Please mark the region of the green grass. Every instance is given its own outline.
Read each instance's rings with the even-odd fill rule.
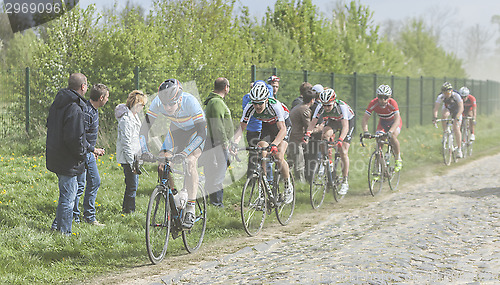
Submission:
[[[84,223],[72,225],[74,233],[70,238],[49,230],[57,206],[58,192],[56,175],[46,170],[44,155],[23,155],[27,150],[27,145],[14,145],[14,151],[3,148],[0,154],[0,251],[0,284],[23,284],[30,282],[45,284],[60,282],[67,283],[90,279],[106,273],[149,263],[145,247],[144,231],[145,214],[149,195],[156,183],[153,166],[149,167],[150,176],[141,176],[136,202],[137,212],[125,216],[120,213],[124,190],[124,179],[122,169],[117,163],[113,154],[106,155],[98,161],[102,182],[97,198],[97,217],[106,227],[93,227]],[[404,163],[402,173],[403,182],[419,181],[425,175],[440,173],[471,160],[465,159],[447,168],[442,162],[440,151],[441,129],[436,129],[431,125],[403,130],[400,138]],[[232,237],[245,236],[237,209],[243,184],[243,178],[224,190],[225,208],[221,209],[210,207],[204,245]],[[366,170],[369,155],[373,150],[373,141],[364,148],[359,145],[356,135],[350,151],[351,168],[350,173],[350,191],[342,203],[362,203],[373,200],[367,189]],[[474,159],[500,151],[500,126],[496,123],[500,117],[479,117],[477,126]],[[307,187],[301,184],[297,190],[297,201],[296,216],[312,211]],[[186,254],[180,239],[171,241],[167,257]],[[242,176],[243,162],[233,168],[236,177]],[[270,216],[266,221],[266,225],[279,225],[274,217]],[[389,193],[386,187],[380,195]],[[330,207],[331,203],[326,203],[321,207]],[[331,202],[331,194],[326,197]]]

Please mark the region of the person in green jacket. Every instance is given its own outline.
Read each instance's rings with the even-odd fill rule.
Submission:
[[[228,79],[220,77],[215,80],[214,89],[209,95],[204,103],[208,129],[206,142],[204,151],[206,160],[204,165],[206,181],[205,182],[205,193],[209,194],[211,204],[218,207],[224,207],[223,202],[223,183],[226,170],[229,164],[229,154],[231,150],[232,141],[234,130],[230,111],[223,99],[229,92],[230,85]]]

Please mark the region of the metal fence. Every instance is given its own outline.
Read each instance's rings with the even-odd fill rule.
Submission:
[[[457,89],[466,85],[476,98],[478,105],[478,114],[490,114],[497,110],[500,104],[500,83],[495,81],[484,81],[462,78],[430,78],[424,77],[416,78],[361,74],[342,74],[301,71],[280,70],[276,68],[259,68],[254,66],[246,70],[224,69],[212,69],[156,70],[137,67],[133,70],[79,70],[89,77],[89,83],[103,82],[112,89],[111,101],[101,111],[101,126],[109,126],[101,128],[102,132],[114,132],[115,122],[112,110],[117,103],[124,102],[128,93],[135,88],[154,95],[160,82],[167,78],[176,77],[182,82],[195,82],[195,88],[203,101],[213,87],[213,81],[220,76],[228,78],[231,83],[230,95],[226,100],[235,118],[241,117],[241,97],[249,91],[250,83],[259,79],[264,80],[271,75],[280,76],[280,87],[277,98],[288,106],[299,94],[299,86],[305,81],[334,88],[338,97],[350,105],[358,115],[357,127],[360,126],[362,116],[369,101],[375,97],[375,91],[380,84],[389,84],[393,90],[393,96],[398,103],[404,127],[409,128],[417,125],[430,124],[435,99],[443,82],[448,81]],[[59,74],[58,79],[46,84],[41,78],[51,72],[42,70],[5,70],[0,72],[0,139],[24,130],[28,135],[36,130],[36,134],[43,133],[49,106],[57,90],[66,86],[67,75]],[[52,92],[49,97],[40,95],[44,92]],[[373,118],[373,128],[376,123]],[[67,74],[74,72],[68,70]]]

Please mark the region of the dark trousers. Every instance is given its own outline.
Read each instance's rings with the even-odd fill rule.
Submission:
[[[130,213],[135,211],[135,201],[136,193],[138,186],[138,175],[133,173],[132,169],[130,164],[120,164],[123,168],[125,177],[125,185],[126,185],[123,202],[122,209],[124,213]]]

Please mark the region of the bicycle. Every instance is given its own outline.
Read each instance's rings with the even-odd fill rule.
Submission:
[[[171,173],[187,176],[186,168],[187,164],[184,160],[182,163],[183,171],[175,169],[171,166],[171,161],[167,158],[155,158],[152,162],[162,162],[161,167],[158,172],[158,184],[154,189],[149,200],[146,218],[146,247],[150,261],[154,264],[161,262],[165,258],[170,235],[175,241],[181,234],[184,246],[189,253],[195,252],[201,245],[205,234],[207,218],[207,207],[206,196],[201,182],[198,185],[198,192],[195,209],[195,219],[193,227],[189,229],[182,228],[182,222],[185,212],[185,205],[181,208],[177,207],[175,199],[177,194],[177,189],[172,189],[169,185]],[[141,163],[134,162],[134,166]],[[204,178],[200,177],[200,182]]]
[[[474,141],[471,140],[471,134],[472,136],[471,130],[471,126],[473,123],[473,117],[472,117],[466,116],[468,117],[463,117],[462,126],[461,124],[462,142],[462,147],[463,157],[465,158],[468,156],[472,156],[472,149],[473,151],[472,145]]]
[[[362,146],[365,147],[363,140],[364,138],[369,139],[376,139],[376,147],[369,159],[368,172],[368,183],[370,192],[373,197],[381,191],[384,181],[387,180],[390,188],[392,191],[396,191],[400,180],[400,171],[395,171],[396,163],[396,157],[394,153],[393,148],[390,142],[388,133],[379,133],[365,137],[360,133],[360,141]]]
[[[315,167],[310,182],[310,201],[313,209],[317,209],[322,205],[328,189],[332,189],[333,195],[336,202],[338,202],[346,195],[341,195],[339,192],[343,179],[342,174],[342,165],[339,152],[335,142],[324,140],[311,140],[314,142],[318,142],[318,145],[323,145],[327,148],[331,148],[335,151],[333,163],[330,160],[328,154],[322,155]]]
[[[254,166],[252,175],[246,180],[241,197],[241,216],[243,225],[246,232],[249,236],[255,236],[260,232],[264,224],[267,215],[270,215],[273,209],[280,224],[284,226],[290,222],[295,208],[295,187],[293,187],[292,197],[292,201],[288,203],[285,202],[285,192],[284,181],[277,165],[275,164],[273,177],[272,188],[266,178],[266,171],[261,165],[268,161],[275,162],[275,158],[270,155],[267,157],[262,157],[262,152],[270,150],[270,147],[265,148],[257,147],[246,147],[245,150],[259,153],[257,162],[251,162]],[[291,171],[290,174],[290,180],[293,186],[295,185]]]
[[[442,148],[444,163],[446,165],[450,165],[451,163],[452,158],[454,162],[457,162],[457,158],[456,149],[457,149],[454,145],[454,134],[452,130],[452,127],[454,119],[437,119],[434,124],[436,128],[438,128],[437,123],[437,122],[444,121],[446,122],[446,126],[443,130]]]

